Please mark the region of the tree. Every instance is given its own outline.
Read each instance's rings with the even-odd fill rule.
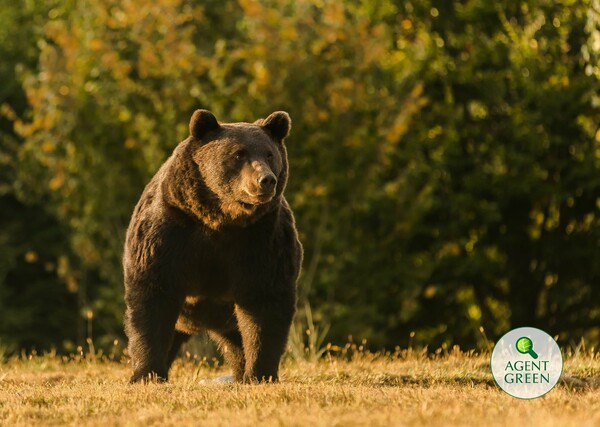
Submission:
[[[496,336],[511,327],[527,325],[541,327],[564,338],[578,338],[599,323],[598,255],[600,246],[598,148],[600,142],[597,63],[588,52],[598,53],[597,41],[590,50],[590,40],[598,38],[598,7],[585,2],[556,3],[543,0],[510,4],[505,7],[479,1],[460,2],[422,2],[412,10],[407,4],[404,12],[421,18],[420,27],[431,35],[432,59],[424,67],[425,95],[430,101],[406,136],[406,140],[424,141],[417,150],[431,169],[424,185],[431,189],[431,206],[419,222],[423,235],[415,234],[413,242],[428,248],[425,262],[431,270],[421,297],[423,311],[410,322],[417,329],[434,322],[453,326],[439,335],[467,334],[469,324],[472,337],[481,323]]]
[[[122,284],[120,260],[124,232],[134,205],[145,184],[179,141],[187,135],[187,123],[194,108],[208,108],[225,121],[251,121],[282,108],[290,112],[294,124],[288,143],[291,173],[287,196],[296,214],[306,256],[300,287],[302,299],[312,302],[315,321],[331,323],[331,340],[341,342],[350,334],[369,339],[374,348],[405,344],[413,331],[413,343],[479,345],[481,325],[495,337],[512,326],[535,325],[566,338],[598,338],[599,305],[599,208],[599,60],[598,0],[556,3],[546,0],[531,0],[500,5],[479,0],[410,2],[286,0],[217,2],[85,0],[50,4],[44,18],[19,28],[15,6],[2,11],[15,14],[9,21],[20,31],[34,31],[30,62],[20,59],[27,51],[11,45],[8,63],[24,62],[26,71],[19,74],[25,99],[5,101],[3,110],[24,142],[4,139],[2,148],[12,147],[11,164],[0,171],[13,200],[11,221],[22,214],[36,215],[38,222],[18,219],[5,241],[16,242],[23,224],[52,229],[49,257],[62,265],[56,279],[77,292],[79,318],[91,309],[101,345],[121,336]],[[14,261],[29,250],[11,243],[2,246]],[[0,71],[15,82],[9,65]],[[30,273],[21,263],[17,271]]]
[[[22,4],[0,1],[0,21],[5,23],[0,29],[0,56],[4,59],[0,64],[0,207],[0,311],[0,345],[11,350],[34,347],[47,348],[75,342],[78,336],[77,319],[77,296],[67,283],[64,266],[70,252],[64,235],[65,230],[48,211],[43,200],[28,200],[15,181],[18,174],[27,172],[19,162],[18,155],[22,141],[14,132],[12,124],[16,117],[23,115],[27,107],[25,93],[18,79],[19,74],[24,68],[35,69],[39,52],[36,43],[40,26],[52,4],[39,5],[29,1]]]

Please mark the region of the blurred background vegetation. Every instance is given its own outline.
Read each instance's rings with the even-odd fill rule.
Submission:
[[[365,337],[372,348],[414,345],[483,347],[486,337],[494,339],[513,326],[540,326],[565,343],[583,337],[596,344],[600,338],[600,0],[534,0],[495,2],[484,0],[389,1],[371,0],[205,0],[0,0],[0,345],[15,352],[22,348],[72,350],[92,334],[96,348],[123,341],[121,247],[131,212],[145,184],[187,132],[188,119],[195,108],[208,108],[222,121],[253,121],[278,109],[288,110],[294,122],[288,145],[292,173],[287,192],[305,248],[305,265],[300,281],[300,321],[309,314],[311,323],[326,325],[332,343]]]

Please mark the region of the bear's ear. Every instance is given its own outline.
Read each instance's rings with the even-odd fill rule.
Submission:
[[[197,139],[201,139],[209,132],[214,130],[218,130],[220,126],[215,117],[210,111],[201,109],[197,109],[193,114],[190,121],[189,125],[190,133],[193,137]]]
[[[290,131],[291,125],[291,119],[288,113],[283,111],[278,111],[269,115],[266,119],[262,120],[261,127],[267,131],[272,137],[278,141],[281,141],[288,136]]]

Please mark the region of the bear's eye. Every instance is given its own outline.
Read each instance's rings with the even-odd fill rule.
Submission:
[[[238,150],[234,155],[235,159],[237,160],[241,160],[245,158],[246,154],[247,153],[243,150]]]
[[[274,153],[271,152],[267,153],[267,158],[268,160],[272,160],[273,158],[273,154]]]

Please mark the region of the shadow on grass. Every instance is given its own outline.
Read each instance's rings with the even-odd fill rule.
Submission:
[[[381,387],[416,386],[426,388],[436,385],[446,385],[466,387],[477,387],[482,386],[486,388],[491,387],[495,389],[496,385],[492,375],[482,375],[480,374],[442,377],[406,375],[385,374],[373,378],[372,387]],[[600,390],[600,375],[583,378],[565,374],[557,385],[573,391],[583,391]]]

